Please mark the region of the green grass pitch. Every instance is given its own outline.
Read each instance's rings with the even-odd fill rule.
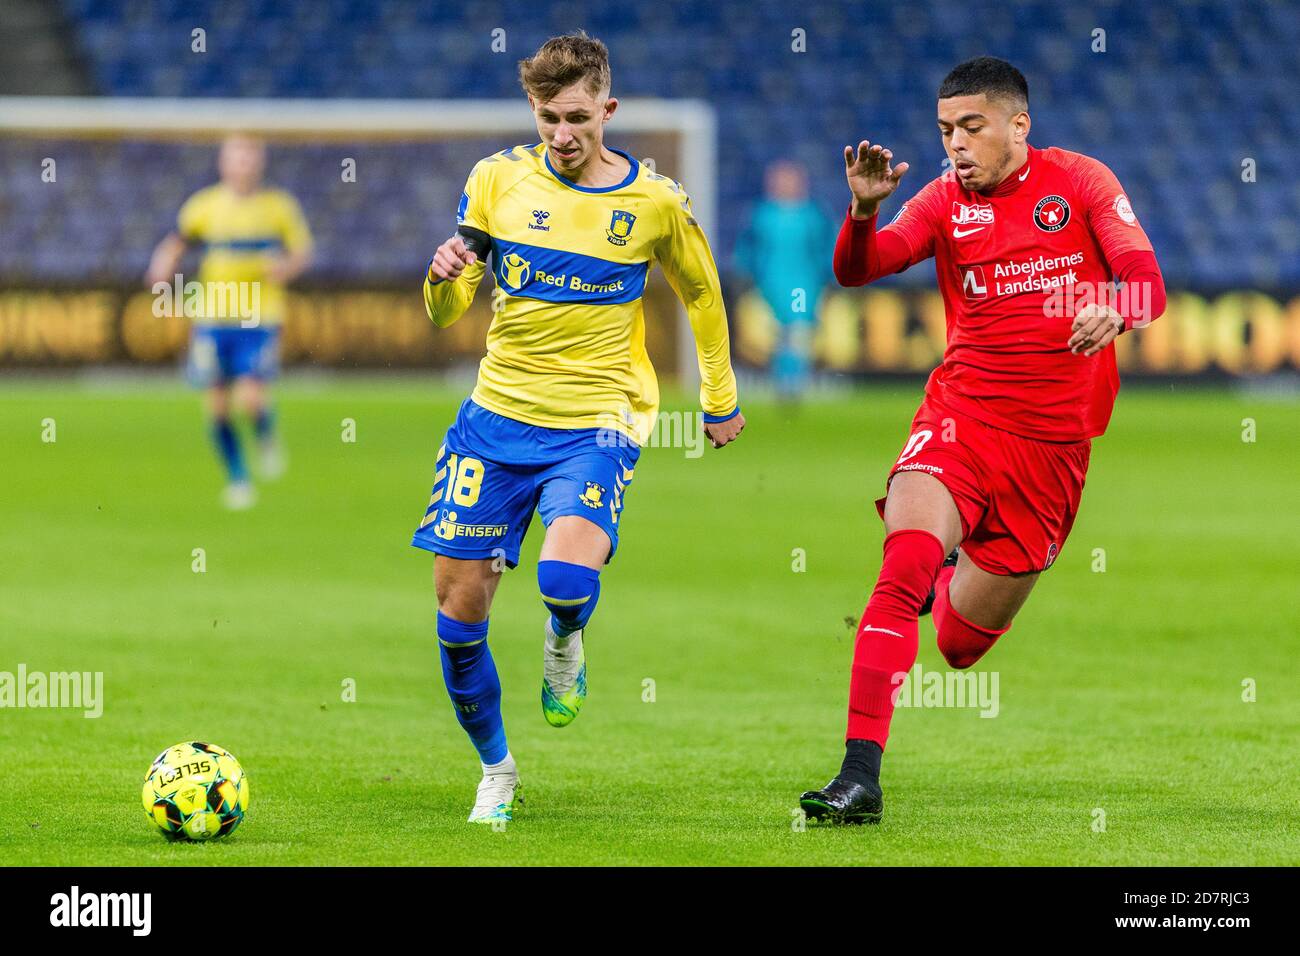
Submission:
[[[879,828],[799,830],[793,811],[800,791],[828,780],[840,757],[853,631],[878,567],[882,528],[871,506],[920,396],[919,385],[875,388],[788,412],[758,401],[744,403],[750,424],[738,445],[691,460],[675,449],[645,450],[627,499],[620,556],[609,568],[587,646],[592,693],[578,722],[558,731],[544,723],[539,704],[542,610],[534,582],[540,523],[534,521],[521,566],[501,583],[490,634],[503,682],[506,728],[526,786],[527,809],[502,833],[465,824],[479,769],[442,688],[434,642],[431,556],[407,545],[430,491],[433,454],[463,392],[436,383],[347,380],[284,383],[279,407],[291,468],[252,512],[230,516],[218,508],[219,478],[195,396],[172,386],[100,388],[16,379],[0,386],[0,671],[103,671],[105,704],[99,720],[68,710],[0,710],[0,864],[1290,864],[1300,857],[1295,781],[1300,775],[1296,467],[1300,414],[1294,400],[1172,388],[1124,390],[1109,435],[1095,443],[1082,512],[1070,541],[1008,635],[977,669],[999,673],[1000,713],[988,720],[971,709],[900,709],[884,765],[885,819]],[[209,845],[169,845],[146,825],[137,794],[150,759],[165,746],[186,739],[208,739],[234,751],[251,777],[252,809],[233,838]],[[922,622],[921,666],[942,669],[929,621]],[[356,443],[340,440],[346,418],[356,420]],[[204,548],[207,572],[192,572],[194,548]],[[42,442],[42,420],[54,419],[56,442]],[[1256,441],[1242,441],[1243,419],[1255,420]],[[355,682],[356,702],[341,700],[347,679]],[[664,408],[692,407],[678,394]]]

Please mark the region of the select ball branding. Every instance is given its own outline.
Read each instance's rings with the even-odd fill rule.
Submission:
[[[213,765],[209,760],[190,762],[177,766],[162,765],[155,776],[156,786],[164,787],[186,776],[202,774],[206,775],[212,773]]]

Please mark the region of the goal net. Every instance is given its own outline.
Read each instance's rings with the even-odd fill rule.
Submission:
[[[0,98],[0,200],[7,236],[0,248],[0,365],[59,365],[173,362],[185,346],[185,319],[155,317],[143,277],[153,245],[175,227],[177,210],[190,193],[216,180],[216,145],[229,131],[253,132],[268,141],[267,183],[290,191],[302,205],[315,237],[315,263],[294,288],[287,310],[283,346],[285,363],[357,367],[437,367],[478,359],[490,317],[490,297],[482,290],[469,314],[449,330],[435,332],[424,313],[419,286],[431,252],[455,229],[455,208],[467,174],[478,159],[507,147],[538,141],[530,112],[523,100],[272,100],[73,98]],[[715,222],[715,121],[711,107],[698,101],[622,100],[606,140],[684,185],[706,230]],[[652,281],[645,299],[647,346],[658,370],[692,381],[697,374],[693,348],[681,308],[661,277]],[[182,271],[195,271],[197,258],[186,258]]]

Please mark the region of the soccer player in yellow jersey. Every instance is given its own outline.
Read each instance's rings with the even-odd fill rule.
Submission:
[[[278,372],[278,334],[284,311],[285,285],[302,273],[310,263],[312,238],[297,201],[285,191],[262,186],[267,153],[261,140],[245,135],[232,135],[223,142],[218,159],[220,182],[196,192],[180,208],[177,230],[165,237],[153,253],[147,280],[158,294],[174,283],[185,285],[186,314],[193,319],[187,371],[191,383],[206,390],[213,440],[225,466],[228,482],[222,496],[227,507],[237,510],[252,506],[256,498],[231,417],[233,396],[253,424],[260,451],[261,477],[273,480],[283,472],[284,456],[275,435],[266,385]],[[203,255],[194,295],[176,270],[187,248],[202,245]]]
[[[438,451],[432,499],[412,543],[434,553],[438,638],[445,682],[458,718],[478,752],[483,774],[469,822],[511,820],[520,792],[500,713],[501,687],[487,642],[488,619],[502,561],[513,568],[535,509],[546,526],[537,579],[546,609],[542,711],[549,724],[563,727],[575,718],[588,692],[582,633],[599,599],[599,573],[618,547],[618,524],[639,452],[657,418],[658,386],[645,349],[641,300],[650,266],[657,262],[687,310],[697,345],[705,432],[716,449],[734,440],[744,427],[731,365],[725,312],[714,259],[682,186],[603,142],[605,124],[615,115],[607,50],[602,43],[582,33],[552,38],[519,68],[542,142],[503,150],[474,166],[459,204],[457,234],[440,245],[428,268],[423,292],[430,319],[444,328],[462,316],[490,265],[499,294],[478,379]]]

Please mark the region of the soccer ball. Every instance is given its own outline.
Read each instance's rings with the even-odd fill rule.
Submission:
[[[234,756],[219,746],[203,742],[194,741],[177,744],[163,751],[151,764],[143,785],[142,798],[144,811],[151,824],[170,840],[206,841],[226,836],[234,830],[242,820],[249,804],[249,784],[242,768]]]

